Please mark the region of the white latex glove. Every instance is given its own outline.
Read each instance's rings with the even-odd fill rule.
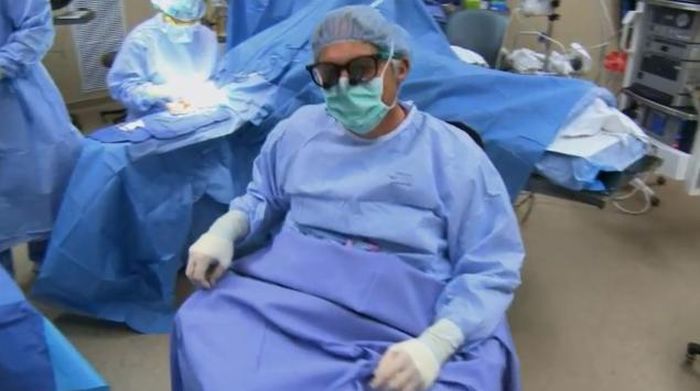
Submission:
[[[375,390],[398,391],[424,391],[431,387],[437,378],[443,364],[460,348],[464,341],[464,336],[459,327],[449,320],[442,319],[429,328],[419,337],[392,345],[383,356],[374,374],[374,378],[371,385]]]
[[[209,230],[198,239],[189,249],[189,258],[186,270],[186,274],[192,283],[201,287],[208,289],[212,288],[217,281],[230,267],[235,251],[235,241],[247,235],[249,228],[248,218],[245,213],[235,210],[231,210],[216,220]]]
[[[181,100],[166,103],[166,108],[170,114],[178,116],[181,115],[186,115],[192,113],[197,109],[191,103],[185,100],[179,99]]]
[[[191,83],[182,88],[179,96],[190,105],[191,105],[193,110],[200,110],[225,105],[228,101],[228,97],[225,91],[218,88],[212,81],[205,81],[207,82]]]

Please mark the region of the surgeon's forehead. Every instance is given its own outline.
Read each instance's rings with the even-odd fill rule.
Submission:
[[[346,41],[342,42],[336,42],[328,45],[321,50],[319,54],[318,62],[324,62],[342,65],[355,58],[363,56],[373,55],[377,54],[377,48],[373,45],[369,43],[356,41]]]

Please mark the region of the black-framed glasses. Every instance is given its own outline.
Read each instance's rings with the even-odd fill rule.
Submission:
[[[321,62],[309,65],[306,68],[315,84],[325,89],[331,88],[338,84],[343,71],[347,73],[350,86],[368,82],[375,78],[379,72],[381,63],[387,59],[378,55],[369,55],[355,58],[343,65],[325,62]]]

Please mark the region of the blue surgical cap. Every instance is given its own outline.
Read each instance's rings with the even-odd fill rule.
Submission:
[[[151,0],[152,4],[162,12],[176,19],[184,21],[194,21],[200,19],[204,16],[206,10],[206,6],[203,0]]]
[[[381,54],[388,54],[393,43],[395,57],[406,58],[410,57],[410,51],[408,43],[408,35],[406,31],[397,25],[388,21],[375,8],[364,5],[346,6],[329,12],[315,31],[312,38],[312,46],[314,57],[317,58],[324,47],[337,42],[350,41],[357,41],[369,43],[377,47]]]

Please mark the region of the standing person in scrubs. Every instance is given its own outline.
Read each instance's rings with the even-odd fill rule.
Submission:
[[[218,42],[214,32],[199,23],[205,13],[206,6],[203,0],[150,0],[159,13],[133,30],[126,39],[109,72],[107,81],[112,97],[123,104],[128,109],[128,121],[165,109],[175,112],[185,112],[189,108],[201,104],[198,100],[220,94],[210,80],[216,68],[218,49]]]
[[[0,117],[3,121],[0,125],[0,263],[12,272],[11,246],[31,241],[31,253],[42,252],[33,250],[44,248],[57,213],[62,196],[80,150],[81,136],[71,123],[65,104],[57,88],[41,62],[53,43],[54,31],[49,0],[0,0]]]

